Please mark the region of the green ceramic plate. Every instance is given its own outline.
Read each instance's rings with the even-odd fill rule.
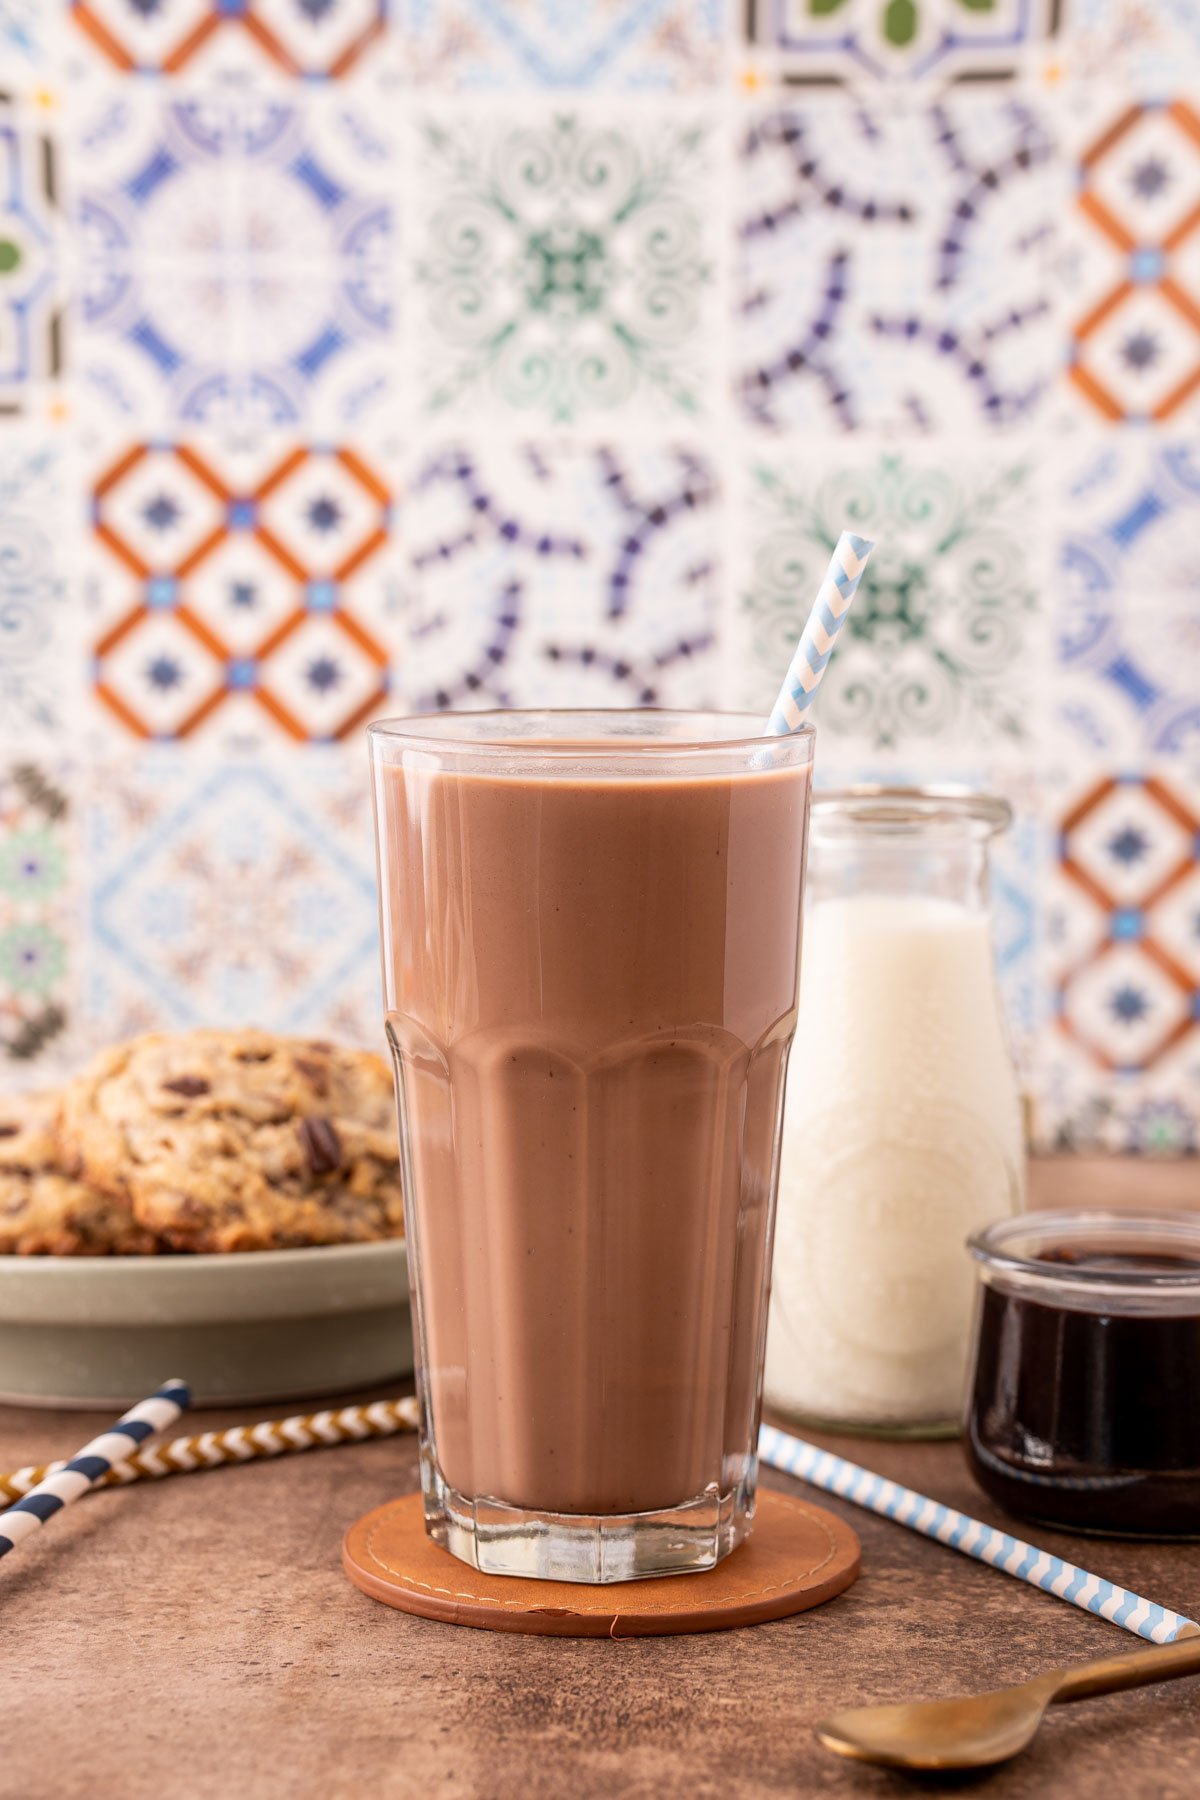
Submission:
[[[340,1392],[401,1377],[413,1368],[406,1245],[391,1242],[224,1255],[76,1258],[0,1256],[0,1400],[28,1404],[121,1407],[143,1397],[172,1375],[188,1380],[197,1404],[258,1403]]]

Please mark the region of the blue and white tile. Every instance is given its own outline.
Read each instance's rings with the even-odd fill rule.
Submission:
[[[407,485],[398,531],[404,554],[405,640],[396,691],[414,711],[475,705],[697,705],[712,701],[718,682],[716,635],[720,606],[720,490],[707,457],[687,445],[659,447],[482,444],[444,446],[418,463]]]
[[[895,93],[867,108],[844,92],[816,92],[750,110],[738,174],[735,357],[737,398],[745,419],[767,430],[880,428],[903,435],[1019,425],[1037,419],[1053,391],[1061,361],[1056,241],[1071,197],[1053,118],[1042,100],[1025,93],[953,91],[934,103]]]
[[[294,88],[285,96],[219,89],[181,91],[124,84],[87,112],[77,131],[75,149],[82,171],[76,223],[84,261],[80,310],[81,378],[99,412],[152,429],[211,423],[234,429],[305,425],[322,428],[362,421],[390,394],[395,310],[394,126],[386,105],[352,106],[341,94]]]
[[[1038,1053],[1038,1137],[1048,1147],[1165,1151],[1195,1149],[1200,1135],[1200,782],[1174,762],[1128,766],[1098,764],[1058,781],[1055,799],[1057,862],[1046,906],[1043,976],[1049,1004]]]
[[[11,421],[0,427],[0,742],[28,749],[40,740],[49,745],[79,719],[79,701],[85,689],[86,652],[82,610],[72,578],[72,561],[68,548],[70,520],[64,431],[42,430]]]
[[[1200,444],[1162,433],[1115,433],[1077,453],[1064,467],[1055,515],[1058,531],[1054,609],[1059,663],[1055,700],[1066,744],[1077,754],[1120,759],[1176,755],[1200,766]]]
[[[1046,833],[1039,809],[1023,810],[1013,791],[1017,784],[1006,779],[1005,774],[993,771],[986,779],[969,783],[1002,793],[1015,802],[1013,825],[992,847],[989,899],[996,966],[1014,1053],[1023,1084],[1027,1089],[1031,1083],[1034,1048],[1041,1019],[1041,1004],[1038,980],[1039,914],[1046,855]]]
[[[409,75],[422,86],[496,92],[533,88],[551,92],[593,89],[639,93],[694,89],[714,83],[720,75],[727,0],[608,0],[604,5],[580,5],[571,0],[407,0],[401,23]]]
[[[317,1033],[377,1044],[381,1032],[375,878],[369,794],[361,748],[350,751],[298,751],[289,756],[215,759],[163,748],[151,757],[101,762],[92,773],[87,807],[86,1018],[91,1037],[101,1041],[146,1029],[253,1023],[282,1032]]]
[[[55,60],[56,40],[66,26],[68,0],[0,0],[0,52],[6,73],[5,86],[44,74]]]

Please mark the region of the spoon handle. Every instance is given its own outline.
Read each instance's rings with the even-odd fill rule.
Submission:
[[[1063,1672],[1052,1697],[1052,1703],[1062,1703],[1200,1673],[1200,1636],[1192,1636],[1169,1644],[1131,1655],[1121,1655],[1097,1660]]]

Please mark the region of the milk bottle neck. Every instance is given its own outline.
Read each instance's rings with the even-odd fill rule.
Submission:
[[[811,847],[808,895],[810,902],[866,894],[944,899],[972,911],[985,912],[989,902],[989,864],[987,843],[961,835],[937,839],[927,834],[895,842],[866,832],[846,834],[824,833],[814,824]]]
[[[989,903],[989,846],[992,838],[1008,824],[1011,814],[1006,802],[965,789],[864,787],[819,792],[813,796],[811,851],[808,885],[809,903],[855,895],[906,896],[951,902],[972,912],[985,913]]]

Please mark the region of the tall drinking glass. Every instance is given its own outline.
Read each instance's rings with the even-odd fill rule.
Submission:
[[[466,1562],[493,1573],[598,1582],[709,1568],[741,1542],[753,1518],[766,1304],[785,1070],[795,1017],[813,731],[766,740],[753,716],[653,712],[509,712],[385,721],[370,727],[388,1033],[395,1059],[421,1408],[421,1473],[429,1534]]]

